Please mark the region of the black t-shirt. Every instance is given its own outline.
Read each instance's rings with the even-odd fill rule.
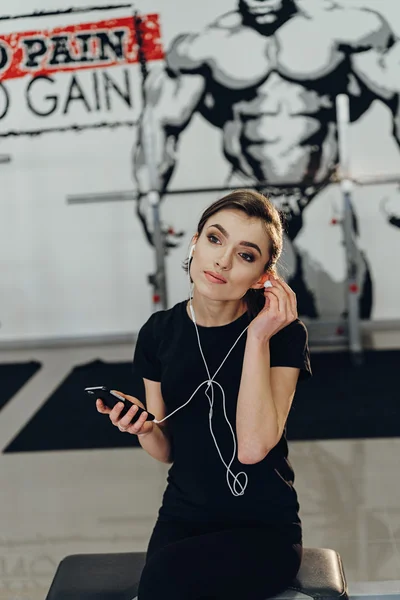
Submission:
[[[160,518],[175,520],[278,523],[299,523],[297,494],[293,486],[294,474],[288,458],[288,449],[285,434],[264,460],[253,465],[243,465],[237,459],[237,454],[231,466],[232,473],[245,472],[249,479],[243,495],[235,497],[229,489],[226,479],[226,469],[221,460],[210,432],[209,419],[209,401],[205,394],[206,385],[203,385],[189,403],[166,421],[171,438],[173,463],[168,474],[168,483],[159,513]],[[134,354],[134,372],[144,378],[159,382],[168,415],[187,402],[198,386],[209,378],[200,353],[195,327],[186,311],[186,300],[167,310],[154,313],[140,330]],[[307,331],[301,320],[296,320],[273,336],[270,341],[270,365],[301,368],[300,381],[311,375]],[[212,377],[239,335],[249,323],[248,313],[244,313],[241,317],[224,326],[210,327],[198,326],[201,346]],[[214,379],[223,387],[225,394],[226,414],[235,433],[236,410],[247,332],[245,332]],[[225,462],[229,464],[234,450],[232,434],[224,417],[222,395],[219,387],[215,384],[212,426],[215,437]]]

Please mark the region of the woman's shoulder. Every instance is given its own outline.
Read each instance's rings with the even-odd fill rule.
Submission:
[[[303,321],[297,318],[282,329],[273,337],[277,339],[288,339],[292,337],[303,338],[308,343],[308,331],[306,326]]]
[[[306,379],[312,375],[310,360],[310,355],[308,343],[308,334],[306,326],[300,319],[295,319],[271,338],[271,366],[281,366],[296,367],[300,369],[300,380]]]
[[[167,335],[175,329],[184,316],[186,301],[181,301],[169,309],[157,311],[151,314],[140,330],[141,335],[151,335],[155,337],[163,336]]]
[[[140,329],[135,343],[134,362],[134,372],[143,378],[158,382],[161,381],[161,365],[159,352],[164,339],[168,345],[172,338],[174,330],[177,326],[177,321],[184,310],[183,303],[179,303],[170,309],[158,311],[151,314]]]

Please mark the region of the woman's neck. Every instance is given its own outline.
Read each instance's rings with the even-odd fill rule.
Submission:
[[[244,300],[226,301],[213,301],[198,295],[194,291],[192,300],[192,304],[195,314],[197,324],[206,327],[216,327],[226,325],[237,319],[247,311],[247,307]],[[190,317],[189,303],[188,302],[187,310]]]

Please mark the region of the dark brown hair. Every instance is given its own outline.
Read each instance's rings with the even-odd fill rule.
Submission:
[[[259,192],[249,189],[238,189],[211,204],[203,213],[200,218],[197,228],[197,235],[200,236],[205,224],[211,216],[220,211],[230,209],[239,210],[244,213],[249,217],[261,219],[264,223],[269,240],[269,259],[264,268],[264,272],[268,272],[277,277],[276,264],[282,252],[283,236],[283,228],[280,214],[271,201],[265,196]],[[263,289],[249,289],[244,297],[250,317],[254,318],[264,306],[265,303]],[[188,272],[189,260],[184,261],[184,269]]]

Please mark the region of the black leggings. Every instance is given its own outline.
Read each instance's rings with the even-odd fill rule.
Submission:
[[[302,557],[301,526],[295,525],[279,527],[264,525],[233,525],[200,524],[157,521],[148,546],[146,562],[139,585],[138,600],[229,600],[263,600],[280,592],[287,588],[298,572]]]

